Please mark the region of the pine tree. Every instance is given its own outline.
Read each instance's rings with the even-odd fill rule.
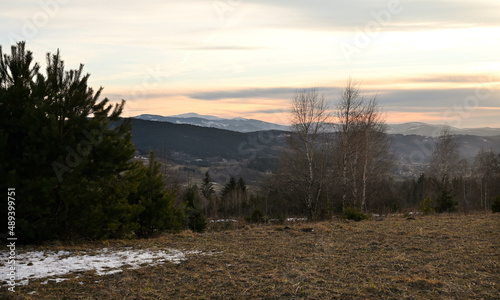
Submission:
[[[201,192],[204,198],[204,212],[205,216],[217,217],[218,207],[218,201],[214,186],[212,179],[208,171],[207,171],[203,179],[201,187]]]
[[[222,213],[224,217],[228,217],[230,214],[234,213],[234,204],[236,196],[237,183],[236,179],[232,176],[231,175],[230,179],[225,185],[221,193],[221,203],[222,201],[221,210],[221,214]]]
[[[221,193],[221,197],[223,213],[226,218],[230,215],[235,215],[242,216],[242,208],[246,207],[248,203],[246,201],[247,199],[246,188],[247,190],[245,181],[240,177],[237,181],[232,175],[229,181],[225,185]]]
[[[203,214],[200,208],[200,198],[199,189],[196,184],[188,187],[184,194],[185,211],[186,219],[186,224],[188,228],[194,231],[199,232],[203,232],[206,228],[207,225],[205,216]]]
[[[242,193],[246,193],[246,184],[243,178],[241,177],[240,177],[237,183],[237,186],[236,186],[238,190]]]
[[[78,69],[67,71],[58,51],[55,55],[47,54],[47,67],[45,75],[41,73],[39,65],[33,63],[33,54],[25,49],[25,42],[12,47],[10,55],[3,55],[0,47],[0,145],[0,181],[10,187],[17,187],[18,200],[16,209],[17,233],[23,237],[23,242],[59,238],[85,237],[96,238],[115,236],[124,231],[124,222],[130,219],[134,213],[134,207],[128,203],[127,197],[133,185],[126,184],[122,174],[131,168],[130,160],[135,150],[130,135],[131,121],[119,119],[125,103],[110,105],[108,99],[99,100],[102,89],[95,91],[87,85],[90,74],[84,75],[82,64]]]
[[[215,193],[214,187],[210,176],[208,170],[205,174],[205,176],[203,179],[201,187],[201,191],[203,195],[206,199],[210,199]]]
[[[147,167],[140,162],[137,162],[133,169],[128,173],[139,183],[136,191],[132,192],[128,197],[130,205],[137,205],[139,212],[137,218],[137,222],[140,228],[137,233],[141,236],[148,236],[166,230],[180,231],[184,225],[184,215],[175,208],[175,194],[166,190],[166,185],[160,170],[160,164],[155,160],[153,150],[150,154]]]
[[[239,216],[243,215],[242,214],[242,209],[247,207],[246,206],[248,205],[247,200],[246,188],[246,184],[243,178],[241,176],[238,181],[236,186],[237,194],[238,215]]]

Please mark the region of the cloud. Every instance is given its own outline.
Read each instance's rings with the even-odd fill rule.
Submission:
[[[378,89],[372,85],[370,88],[363,88],[361,84],[360,89],[363,95],[369,97],[376,95],[381,107],[385,110],[397,110],[403,112],[432,112],[438,110],[476,108],[485,107],[497,108],[500,107],[500,91],[489,86],[485,85],[479,85],[475,87],[463,88],[423,88],[389,89],[391,88]],[[210,91],[200,91],[187,95],[192,99],[210,101],[232,100],[236,103],[242,103],[243,100],[252,102],[261,99],[265,99],[271,103],[276,100],[276,105],[282,104],[281,100],[291,100],[296,92],[302,88],[278,87],[274,88],[267,88],[241,89]],[[319,93],[324,95],[327,101],[334,106],[339,99],[342,86],[324,87],[316,87]],[[426,83],[455,82],[470,82],[468,76],[460,76],[447,78],[443,78],[438,76],[435,81],[427,77],[422,77],[422,81]],[[284,110],[280,108],[270,108],[272,109],[253,110],[248,112],[255,114],[270,114],[283,112]]]
[[[219,45],[217,46],[197,46],[181,48],[174,49],[177,50],[200,51],[228,51],[237,50],[235,51],[241,50],[245,51],[252,50],[264,50],[268,48],[262,47],[243,46],[229,45]]]
[[[490,77],[484,75],[470,74],[471,75],[465,74],[433,74],[429,75],[424,75],[422,76],[409,78],[408,81],[413,82],[427,82],[434,83],[432,82],[447,83],[493,83],[499,80],[498,79]]]
[[[313,0],[309,1],[293,0],[281,0],[275,1],[255,0],[270,9],[273,18],[265,23],[269,26],[288,28],[305,28],[321,30],[351,31],[355,27],[363,27],[369,22],[382,20],[383,29],[389,30],[406,31],[410,30],[417,31],[439,28],[467,28],[473,26],[499,26],[500,22],[497,13],[500,7],[498,2],[484,0],[472,2],[462,2],[445,0],[431,1],[415,1],[407,0],[395,1],[381,0],[377,1],[369,0],[343,1]]]
[[[194,99],[203,100],[212,100],[235,99],[262,98],[291,99],[295,93],[305,88],[312,88],[310,87],[299,87],[295,88],[289,87],[276,87],[272,88],[247,88],[230,90],[208,91],[203,91],[189,94],[188,96]],[[339,87],[312,87],[317,89],[319,94],[323,94],[327,97],[338,94]]]
[[[392,107],[408,108],[415,107],[431,109],[433,108],[469,106],[482,107],[500,107],[500,91],[482,87],[477,88],[443,89],[429,89],[407,90],[389,90],[381,91],[378,98],[382,105]]]
[[[261,110],[256,110],[245,112],[248,114],[277,114],[286,113],[290,110],[284,109],[265,109]]]
[[[265,88],[243,89],[228,90],[212,91],[205,91],[189,94],[189,98],[190,97],[194,99],[205,100],[219,100],[224,99],[247,98],[255,98],[270,97],[275,98],[288,97],[293,94],[296,89],[284,87],[277,87],[275,88]]]

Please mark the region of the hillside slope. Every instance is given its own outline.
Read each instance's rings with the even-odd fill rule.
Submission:
[[[183,124],[175,124],[167,122],[149,121],[137,119],[132,119],[132,138],[137,150],[143,153],[147,153],[151,150],[174,152],[179,152],[184,153],[194,158],[204,159],[215,157],[222,159],[233,159],[240,160],[245,158],[249,159],[256,156],[276,156],[279,148],[284,145],[286,132],[274,131],[243,133],[227,130]]]

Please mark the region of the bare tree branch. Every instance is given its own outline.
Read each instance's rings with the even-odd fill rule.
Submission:
[[[299,174],[304,174],[305,183],[307,187],[306,198],[305,200],[307,208],[308,218],[312,219],[315,206],[321,192],[324,180],[326,149],[328,144],[325,140],[327,131],[330,121],[330,116],[328,112],[326,103],[323,95],[319,96],[316,89],[311,88],[299,91],[295,94],[292,104],[291,115],[292,134],[289,140],[289,144],[293,152],[294,167]]]

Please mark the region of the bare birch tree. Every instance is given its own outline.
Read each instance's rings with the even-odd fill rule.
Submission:
[[[450,128],[446,126],[439,137],[435,148],[432,154],[429,166],[429,172],[437,181],[437,190],[438,194],[436,200],[436,211],[439,212],[454,211],[458,203],[455,199],[452,184],[457,175],[459,168],[460,156],[458,150],[458,146],[450,132]]]
[[[369,100],[360,95],[359,84],[350,78],[342,91],[341,96],[336,108],[336,124],[335,129],[337,137],[337,161],[342,174],[342,206],[344,210],[348,202],[365,210],[367,204],[368,182],[376,175],[385,172],[387,168],[381,163],[388,153],[388,143],[385,131],[385,122],[375,96]]]
[[[458,146],[450,132],[450,128],[445,125],[440,135],[434,151],[431,158],[429,169],[431,174],[438,179],[438,183],[440,184],[442,189],[447,189],[448,185],[455,175],[458,168],[458,165],[460,158],[458,151]]]
[[[474,163],[474,170],[475,176],[479,182],[480,188],[480,203],[484,210],[489,208],[488,202],[490,198],[490,192],[491,188],[495,185],[495,179],[499,180],[498,179],[498,174],[500,173],[498,167],[499,163],[497,158],[493,152],[482,149],[476,156]]]
[[[361,145],[362,150],[364,153],[362,164],[362,179],[361,183],[362,185],[361,208],[366,211],[367,199],[367,191],[368,181],[372,179],[373,177],[382,175],[388,171],[389,164],[387,158],[389,150],[389,144],[386,133],[385,121],[377,101],[376,96],[375,96],[364,105],[363,110],[360,129],[361,129],[360,137],[362,138]]]
[[[357,129],[358,123],[361,113],[363,100],[360,96],[358,84],[352,80],[349,79],[341,94],[340,100],[336,108],[336,118],[337,120],[335,128],[337,135],[337,152],[339,159],[339,164],[342,174],[342,209],[345,210],[348,199],[348,192],[350,180],[349,173],[349,162],[356,159],[357,155],[356,154],[354,142],[357,138]],[[356,193],[356,188],[354,187],[354,193]]]
[[[294,167],[299,174],[303,174],[303,177],[306,188],[305,202],[307,209],[307,216],[310,221],[313,217],[314,209],[323,188],[324,174],[326,170],[326,163],[325,159],[328,144],[326,140],[327,127],[329,126],[330,118],[325,100],[323,95],[318,95],[317,89],[312,88],[296,92],[292,103],[291,116],[291,125],[292,133],[289,140],[289,144],[291,148],[294,162]]]

